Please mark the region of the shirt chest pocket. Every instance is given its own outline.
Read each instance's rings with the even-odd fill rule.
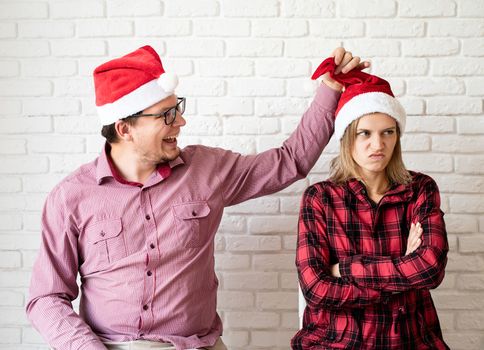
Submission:
[[[197,248],[202,246],[207,241],[204,233],[208,232],[208,216],[210,212],[210,208],[205,201],[198,201],[196,202],[191,202],[174,205],[172,208],[174,214],[177,237],[181,245],[186,248]]]
[[[92,251],[93,266],[103,268],[110,264],[127,256],[126,244],[124,239],[122,222],[120,218],[110,219],[97,222],[86,228],[85,232],[89,240]]]

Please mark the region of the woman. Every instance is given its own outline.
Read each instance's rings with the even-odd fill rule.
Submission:
[[[340,154],[332,161],[330,179],[309,187],[305,192],[301,203],[296,263],[301,287],[307,303],[304,313],[303,327],[292,339],[292,349],[449,349],[443,339],[437,315],[429,290],[438,286],[443,279],[448,246],[437,184],[427,175],[406,170],[401,157],[400,136],[405,126],[405,112],[394,96],[387,81],[362,72],[334,75],[334,61],[328,58],[318,68],[312,78],[328,73],[345,87],[336,112],[335,134],[340,140]]]

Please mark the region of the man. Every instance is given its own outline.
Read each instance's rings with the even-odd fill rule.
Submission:
[[[140,349],[144,348],[169,349],[227,349],[221,340],[222,324],[216,312],[216,295],[218,282],[214,270],[214,238],[225,207],[278,191],[307,175],[331,137],[333,126],[333,118],[341,86],[327,75],[296,130],[280,147],[255,155],[245,156],[229,151],[196,145],[180,150],[177,146],[177,138],[184,124],[185,99],[174,94],[177,78],[163,69],[160,58],[151,47],[145,46],[125,56],[107,62],[94,70],[96,102],[107,142],[100,156],[92,162],[81,166],[53,189],[45,203],[42,219],[42,243],[33,271],[27,314],[33,325],[54,349]],[[341,72],[370,66],[339,47],[333,54]],[[77,298],[79,291],[76,279],[79,272],[81,279],[80,315],[74,312],[71,301]]]

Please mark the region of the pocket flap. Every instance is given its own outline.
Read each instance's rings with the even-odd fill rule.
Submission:
[[[210,210],[209,205],[205,202],[192,202],[188,203],[184,203],[172,206],[176,217],[180,219],[186,220],[193,219],[197,219],[205,217],[209,214]]]
[[[122,224],[120,218],[116,219],[104,220],[93,224],[86,228],[86,233],[88,236],[91,243],[94,244],[117,236],[121,233],[122,229]]]

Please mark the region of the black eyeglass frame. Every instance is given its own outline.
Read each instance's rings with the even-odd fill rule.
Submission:
[[[141,112],[132,115],[132,117],[147,116],[153,116],[159,118],[163,117],[165,125],[171,125],[175,122],[177,114],[177,112],[181,114],[182,116],[185,111],[186,102],[186,98],[184,97],[177,97],[177,101],[178,101],[176,105],[161,113],[153,114],[144,114]],[[170,121],[167,120],[170,119]]]

